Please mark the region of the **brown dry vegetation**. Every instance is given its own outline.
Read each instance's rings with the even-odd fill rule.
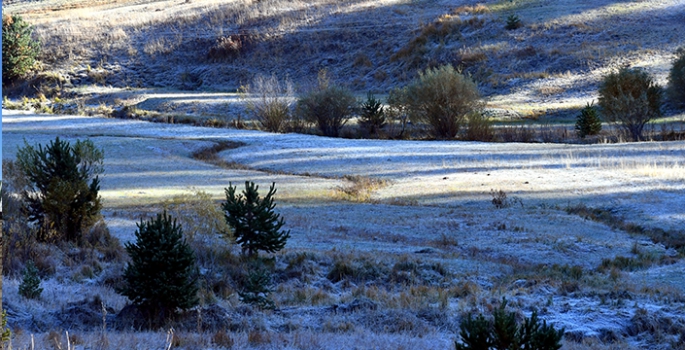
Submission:
[[[236,253],[216,208],[222,193],[197,191],[161,200],[129,182],[143,166],[122,167],[132,156],[141,163],[163,159],[129,149],[108,167],[121,171],[106,181],[128,181],[124,198],[116,192],[105,216],[113,223],[137,221],[165,208],[181,218],[202,269],[201,305],[160,330],[134,332],[129,326],[133,316],[124,312],[127,301],[115,292],[126,259],[119,242],[103,225],[91,232],[92,249],[38,244],[29,237],[30,227],[20,219],[3,226],[6,239],[4,299],[14,333],[13,348],[26,349],[34,339],[39,348],[176,348],[332,348],[427,349],[452,348],[460,320],[470,313],[492,312],[505,295],[521,318],[535,309],[552,323],[574,326],[565,338],[565,349],[681,348],[685,342],[682,273],[684,251],[683,230],[658,228],[659,222],[642,223],[613,210],[637,205],[628,192],[616,194],[608,207],[560,206],[561,187],[544,190],[559,197],[551,204],[539,199],[533,204],[500,190],[492,196],[478,187],[494,169],[513,169],[532,174],[522,187],[501,174],[498,180],[532,196],[537,167],[560,169],[546,174],[570,181],[563,169],[578,168],[576,181],[594,181],[583,178],[584,158],[569,152],[565,161],[557,152],[549,165],[532,164],[545,153],[515,155],[531,164],[514,164],[502,154],[460,168],[460,182],[443,185],[448,176],[428,180],[419,193],[408,181],[389,198],[378,195],[395,184],[377,175],[310,175],[310,169],[245,164],[220,155],[223,150],[239,156],[242,143],[198,141],[180,156],[164,154],[164,165],[192,161],[194,166],[158,175],[182,180],[163,189],[178,194],[191,172],[200,182],[211,168],[213,184],[251,177],[308,183],[326,180],[325,189],[286,188],[281,212],[295,233],[288,247],[267,264],[272,276],[273,312],[240,302],[238,295],[250,266]],[[44,73],[26,85],[38,90],[38,98],[17,102],[18,107],[50,112],[100,114],[170,123],[242,128],[251,126],[225,94],[215,97],[182,95],[154,97],[155,91],[134,89],[235,90],[260,74],[292,79],[296,86],[305,91],[324,68],[334,82],[362,91],[386,92],[412,80],[420,70],[450,63],[475,79],[490,101],[486,119],[469,119],[474,128],[458,136],[464,139],[512,142],[560,142],[575,140],[571,121],[578,107],[592,100],[602,74],[623,65],[644,67],[663,84],[673,51],[683,45],[682,4],[676,0],[627,2],[599,1],[494,1],[478,4],[352,0],[285,1],[147,0],[4,1],[3,12],[20,14],[36,26],[36,37],[43,42]],[[683,162],[624,161],[621,155],[597,159],[602,181],[629,174],[653,187],[665,181],[676,185],[653,193],[646,189],[643,196],[679,196]],[[18,295],[20,273],[28,260],[36,261],[47,293],[41,300],[27,301]],[[650,140],[683,140],[683,121],[671,115],[668,122],[652,126]],[[40,139],[50,132],[78,134],[74,126],[40,131],[42,136],[15,130],[8,137]],[[4,215],[20,216],[16,198],[3,193]],[[513,31],[504,30],[507,15],[518,14],[525,26]],[[588,142],[613,142],[619,139],[610,128]],[[577,189],[582,195],[606,192],[612,183]],[[410,137],[424,138],[422,126],[412,126]],[[683,148],[675,142],[663,152],[674,155]],[[11,189],[11,164],[2,165]],[[112,225],[122,240],[132,234]],[[145,151],[154,145],[129,139]],[[397,125],[388,126],[388,137],[395,137]],[[461,195],[456,205],[440,203]],[[102,130],[83,132],[98,138]],[[111,144],[110,154],[123,151]],[[77,95],[77,103],[63,102]]]

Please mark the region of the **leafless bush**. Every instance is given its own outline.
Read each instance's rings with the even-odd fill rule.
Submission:
[[[485,117],[482,113],[470,113],[467,117],[467,128],[465,138],[466,140],[475,141],[481,141],[488,142],[494,140],[494,134],[491,122],[486,115]]]
[[[534,138],[535,134],[533,128],[523,125],[517,126],[505,126],[498,129],[497,133],[500,139],[504,142],[531,142]]]
[[[292,101],[294,93],[292,82],[288,79],[282,82],[273,74],[269,77],[260,75],[255,78],[249,86],[242,88],[242,91],[255,96],[248,96],[247,109],[259,123],[263,129],[272,132],[284,132],[290,119]]]
[[[207,59],[214,62],[237,58],[245,47],[246,36],[243,34],[234,34],[236,35],[224,36],[217,38],[216,42],[209,50],[207,54]]]

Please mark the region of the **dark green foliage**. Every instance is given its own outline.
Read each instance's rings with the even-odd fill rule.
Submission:
[[[194,253],[183,237],[182,228],[165,212],[154,219],[137,224],[138,228],[135,233],[136,239],[135,243],[126,243],[125,247],[131,259],[123,274],[124,286],[119,292],[141,308],[148,316],[151,323],[157,325],[176,313],[177,309],[188,309],[198,304],[197,269],[195,263]]]
[[[514,30],[522,27],[523,25],[519,17],[515,14],[512,14],[507,17],[506,22],[505,29],[508,30]]]
[[[431,127],[433,136],[442,139],[452,138],[456,136],[467,115],[481,108],[482,104],[477,86],[469,77],[465,76],[451,66],[446,65],[420,73],[418,78],[411,83],[401,97],[405,99],[402,104],[406,105],[411,119],[418,123],[424,123]]]
[[[535,350],[558,350],[561,346],[560,342],[564,333],[564,328],[557,331],[552,325],[547,325],[546,321],[540,322],[534,310],[530,318],[526,318],[522,325],[517,325],[515,313],[506,313],[507,302],[504,298],[502,304],[494,313],[493,322],[489,321],[481,314],[474,320],[470,314],[467,319],[462,321],[460,325],[460,333],[461,341],[455,342],[456,350],[512,350],[516,349]]]
[[[79,141],[73,146],[58,137],[46,147],[39,145],[37,149],[25,142],[25,146],[19,149],[17,155],[17,166],[28,182],[22,194],[30,222],[38,223],[39,229],[36,238],[40,241],[56,241],[63,240],[82,243],[84,233],[99,219],[101,206],[99,191],[99,175],[104,170],[102,165],[104,156],[102,150],[96,148],[90,140]]]
[[[368,130],[372,134],[376,134],[387,125],[384,110],[380,100],[376,99],[370,91],[367,96],[367,100],[361,104],[360,121],[360,126]]]
[[[474,320],[470,314],[467,319],[461,322],[460,327],[460,332],[461,342],[455,342],[456,350],[485,350],[490,349],[493,344],[493,339],[490,330],[490,323],[482,314],[475,318]]]
[[[584,138],[589,135],[594,135],[598,134],[602,127],[601,122],[596,109],[593,104],[589,104],[581,110],[581,114],[577,117],[575,127],[577,133],[580,138]]]
[[[357,101],[353,94],[349,89],[339,86],[329,84],[325,74],[321,74],[319,78],[319,83],[316,89],[299,98],[296,105],[296,113],[300,119],[316,125],[324,136],[338,137],[341,129],[353,115],[357,106]]]
[[[613,72],[605,77],[599,88],[599,101],[600,111],[607,121],[615,123],[624,129],[625,134],[635,141],[643,140],[643,129],[649,121],[661,116],[661,105],[662,89],[648,73],[636,68],[622,68],[617,72]]]
[[[276,191],[274,182],[266,196],[261,198],[258,193],[258,187],[252,182],[246,182],[244,191],[236,196],[236,187],[230,186],[225,189],[227,201],[222,205],[227,223],[232,228],[236,243],[241,244],[243,253],[255,257],[259,250],[271,253],[281,250],[290,236],[290,231],[281,231],[284,221],[279,214],[274,213],[275,204],[272,199]]]
[[[492,344],[495,349],[518,349],[520,339],[518,339],[517,334],[518,327],[516,321],[515,313],[507,313],[505,309],[507,304],[505,298],[499,308],[495,310],[493,314],[494,318],[493,322],[492,333],[493,340]]]
[[[36,57],[38,56],[40,49],[39,43],[31,38],[33,28],[19,16],[15,15],[11,16],[3,16],[2,45],[2,85],[9,84],[25,75],[35,67],[36,63]]]
[[[669,73],[668,96],[672,103],[681,107],[685,107],[685,46],[676,50],[676,56],[677,56]]]
[[[38,299],[44,289],[40,287],[40,278],[38,274],[38,270],[34,264],[33,261],[29,261],[26,267],[24,272],[22,281],[19,286],[19,294],[26,298],[31,299]]]
[[[245,283],[243,291],[238,293],[241,299],[244,303],[254,304],[263,309],[273,309],[275,306],[273,301],[269,298],[271,281],[271,276],[268,270],[262,268],[258,268],[250,272]]]

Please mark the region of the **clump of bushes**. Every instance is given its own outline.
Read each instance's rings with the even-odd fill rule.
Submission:
[[[40,51],[40,43],[31,38],[33,27],[20,16],[16,15],[4,15],[2,22],[2,85],[11,84],[34,69],[37,63],[36,59]]]
[[[255,78],[250,86],[243,87],[241,91],[254,95],[246,104],[248,112],[252,114],[259,123],[262,129],[272,132],[281,132],[285,131],[289,121],[291,112],[291,97],[294,93],[291,81],[280,82],[275,75],[269,77],[263,76],[259,76]]]
[[[564,333],[564,329],[557,330],[545,321],[540,322],[535,310],[529,318],[525,318],[523,324],[517,324],[515,312],[507,313],[506,308],[507,302],[505,298],[499,308],[494,311],[492,321],[481,314],[474,319],[471,315],[460,323],[460,341],[455,342],[456,350],[497,350],[520,349],[549,350],[556,350],[561,348],[561,340]]]
[[[320,74],[318,86],[313,90],[299,98],[296,104],[296,113],[299,118],[307,122],[315,124],[324,136],[338,137],[343,126],[349,121],[356,111],[358,102],[350,90],[341,86],[331,84],[325,74]]]
[[[668,91],[668,95],[671,101],[676,105],[681,107],[685,106],[685,47],[676,50],[676,58],[669,73]]]
[[[646,124],[650,121],[661,116],[661,107],[662,89],[649,74],[637,68],[622,68],[618,71],[611,73],[604,78],[599,89],[599,99],[598,103],[602,114],[606,120],[616,124],[623,129],[624,133],[634,141],[643,140],[643,131]]]
[[[158,326],[169,317],[174,315],[178,309],[186,310],[198,304],[197,272],[194,253],[183,237],[182,228],[165,212],[150,220],[137,224],[137,229],[135,233],[136,241],[127,243],[125,247],[131,259],[131,263],[127,265],[123,275],[124,285],[118,292],[127,297],[145,313],[152,325]]]
[[[456,70],[450,64],[421,72],[418,78],[410,84],[402,95],[403,99],[411,119],[419,123],[424,123],[430,126],[432,135],[437,138],[443,139],[454,138],[459,131],[467,115],[481,108],[482,104],[480,95],[477,86],[473,81]]]
[[[581,110],[581,114],[577,116],[576,121],[575,128],[579,137],[584,138],[589,135],[595,135],[600,132],[602,127],[601,122],[596,109],[593,104],[588,104]]]
[[[99,175],[104,171],[103,164],[104,153],[89,140],[79,141],[72,145],[58,137],[44,148],[40,143],[37,148],[26,143],[17,153],[17,169],[26,179],[22,195],[29,221],[38,224],[37,240],[42,242],[51,241],[68,241],[82,244],[84,235],[100,218],[101,202],[98,194],[100,186]]]

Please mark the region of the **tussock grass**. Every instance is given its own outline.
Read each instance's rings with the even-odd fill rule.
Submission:
[[[386,180],[356,175],[347,175],[343,176],[343,180],[347,181],[349,184],[345,186],[339,186],[335,188],[334,194],[334,198],[354,202],[373,202],[372,198],[373,192],[386,186],[390,183]]]

